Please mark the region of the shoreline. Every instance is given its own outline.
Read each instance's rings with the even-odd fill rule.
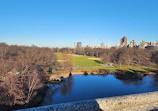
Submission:
[[[65,78],[70,76],[69,75],[71,72],[71,75],[97,75],[112,74],[116,74],[114,75],[120,74],[124,75],[125,74],[135,74],[140,75],[141,74],[154,75],[158,74],[158,70],[152,71],[151,72],[147,71],[135,71],[134,73],[127,70],[118,70],[120,71],[112,70],[105,70],[101,71],[70,71],[72,72],[68,71],[59,71],[51,75],[62,76]]]

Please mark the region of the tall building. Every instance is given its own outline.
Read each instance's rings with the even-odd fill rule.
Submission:
[[[140,48],[144,48],[150,44],[148,43],[143,40],[139,45]]]
[[[136,41],[134,40],[133,39],[130,43],[129,47],[136,47]]]
[[[82,42],[77,42],[77,48],[81,48],[82,46]]]
[[[105,46],[103,42],[101,44],[101,48],[105,48]]]
[[[121,46],[124,47],[122,46],[127,46],[128,45],[126,36],[125,35],[122,39],[121,37]]]

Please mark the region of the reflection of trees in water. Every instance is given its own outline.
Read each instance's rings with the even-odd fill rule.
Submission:
[[[105,77],[109,74],[101,74],[102,77]]]
[[[44,105],[48,103],[49,105],[49,103],[53,103],[53,98],[52,98],[54,94],[56,94],[60,89],[60,87],[56,87],[58,88],[51,88],[47,91],[44,102]],[[53,87],[53,86],[52,85],[52,87]]]
[[[66,94],[71,94],[72,89],[74,84],[74,78],[73,77],[69,77],[65,80],[66,81],[62,83],[59,87],[51,86],[49,90],[47,92],[45,97],[44,104],[42,105],[47,105],[51,103],[53,103],[53,96],[60,91],[60,93],[64,96],[68,95]]]
[[[153,88],[154,90],[158,90],[158,75],[154,75],[153,78]]]
[[[146,79],[138,80],[134,80],[130,79],[132,80],[128,79],[128,80],[116,78],[116,79],[121,80],[124,84],[128,85],[133,84],[137,86],[139,86],[143,84],[143,82],[144,84]],[[148,75],[148,78],[149,76],[151,80],[152,78],[152,83],[149,83],[150,86],[153,91],[158,91],[158,75]],[[143,78],[144,78],[144,77],[143,76]],[[147,78],[147,80],[148,80],[148,79]]]
[[[91,74],[91,76],[100,76],[105,77],[110,74]],[[85,76],[89,76],[87,75],[82,75]]]
[[[122,81],[124,84],[129,85],[133,84],[137,86],[139,86],[143,84],[144,83],[143,78],[145,77],[142,77],[142,79],[135,77],[134,80],[131,76],[131,79],[129,76],[126,80],[127,75],[121,75],[117,74],[119,75],[115,75],[115,78]]]
[[[139,86],[142,85],[145,82],[143,80],[123,80],[123,79],[119,79],[120,80],[123,82],[124,84],[129,85],[133,84],[137,86]],[[118,79],[118,78],[117,78]]]
[[[68,77],[70,78],[67,78],[63,84],[61,86],[61,90],[60,90],[62,95],[65,96],[68,94],[72,94],[71,93],[74,83],[74,78],[72,77]]]

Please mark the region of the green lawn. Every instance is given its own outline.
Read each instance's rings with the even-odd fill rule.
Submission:
[[[102,64],[100,59],[96,57],[90,56],[85,56],[73,54],[71,54],[69,55],[73,57],[74,65],[77,66],[100,66]],[[60,60],[62,60],[62,56],[60,52],[56,52],[55,54],[57,55],[57,59]]]
[[[100,66],[102,64],[100,60],[97,60],[97,57],[96,60],[94,60],[88,59],[90,58],[94,58],[95,59],[95,57],[87,56],[73,56],[75,66]]]

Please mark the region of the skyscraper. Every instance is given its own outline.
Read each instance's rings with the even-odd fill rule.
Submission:
[[[123,46],[127,46],[128,44],[127,43],[127,39],[125,35],[122,39],[121,37],[121,44],[122,48]]]
[[[105,48],[105,46],[103,42],[101,44],[101,48]]]
[[[82,42],[77,42],[77,48],[81,48],[82,46]]]

